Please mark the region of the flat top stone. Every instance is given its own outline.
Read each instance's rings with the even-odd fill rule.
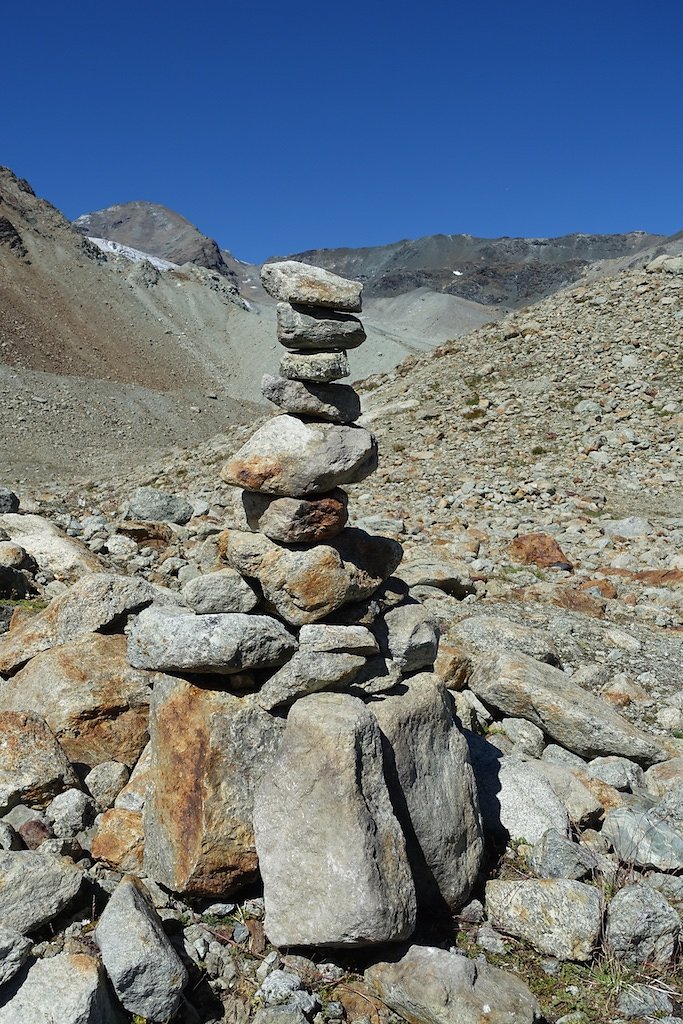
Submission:
[[[261,271],[261,281],[264,288],[269,295],[282,301],[335,309],[348,312],[359,312],[362,307],[361,297],[363,286],[360,282],[348,280],[326,270],[294,260],[264,264]]]

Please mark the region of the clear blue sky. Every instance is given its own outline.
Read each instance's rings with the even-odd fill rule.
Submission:
[[[239,257],[252,261],[313,247],[376,244],[434,233],[545,236],[575,232],[614,232],[638,229],[667,234],[683,229],[683,5],[680,0],[524,0],[501,2],[346,0],[151,2],[147,0],[39,0],[3,5],[0,120],[0,158],[70,217],[119,202],[144,198],[174,207]]]

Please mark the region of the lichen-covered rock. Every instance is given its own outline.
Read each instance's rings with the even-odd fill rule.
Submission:
[[[269,711],[277,707],[288,706],[301,697],[324,690],[344,689],[357,675],[365,664],[366,658],[354,654],[306,651],[297,653],[262,686],[255,698],[259,706]]]
[[[491,922],[495,928],[530,943],[535,949],[561,960],[587,961],[591,958],[599,937],[602,923],[602,907],[600,893],[596,888],[581,882],[562,879],[506,881],[495,879],[486,884],[486,911]]]

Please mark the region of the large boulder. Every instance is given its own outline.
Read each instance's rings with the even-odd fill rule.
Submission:
[[[120,761],[129,766],[134,764],[146,743],[149,700],[157,674],[133,668],[127,663],[126,638],[122,635],[92,634],[37,655],[0,689],[0,707],[10,710],[34,710],[43,716],[71,761],[91,766],[110,760]]]
[[[63,952],[54,956],[36,960],[25,975],[19,975],[4,989],[0,1003],[0,1024],[83,1024],[123,1024],[123,1016],[112,1000],[103,968],[96,957],[83,953]]]
[[[15,805],[24,802],[44,805],[56,794],[79,783],[62,749],[43,718],[29,711],[0,711],[0,813],[5,813]]]
[[[183,990],[188,980],[187,970],[165,933],[148,891],[139,879],[129,875],[121,880],[100,917],[94,933],[94,938],[117,996],[126,1010],[151,1021],[166,1021],[172,1019],[180,1004]]]
[[[459,909],[466,900],[476,879],[483,858],[483,836],[476,787],[466,740],[457,725],[452,698],[436,676],[424,673],[403,682],[404,692],[375,701],[368,706],[379,722],[383,738],[385,773],[393,804],[407,839],[408,854],[417,891],[418,909],[434,913],[443,902],[452,912]]]
[[[623,863],[641,868],[652,868],[662,871],[683,871],[683,825],[678,825],[659,812],[657,807],[645,810],[637,808],[618,807],[609,811],[603,825],[603,835],[612,845],[618,857]]]
[[[523,981],[479,959],[475,961],[463,956],[433,947],[412,946],[404,957],[396,963],[378,963],[367,969],[364,977],[377,991],[384,1002],[399,1015],[413,1024],[531,1024],[542,1019],[539,1004]]]
[[[266,600],[281,618],[295,626],[317,622],[342,606],[371,596],[392,573],[400,562],[402,550],[398,543],[387,538],[370,536],[362,530],[346,528],[330,543],[311,546],[284,547],[258,534],[224,531],[219,538],[219,551],[231,566],[248,578],[258,579]]]
[[[363,286],[361,282],[348,280],[327,270],[294,260],[266,263],[261,270],[261,283],[268,294],[283,302],[335,309],[347,312],[360,312]]]
[[[469,684],[474,693],[488,705],[508,715],[524,718],[534,723],[559,744],[582,757],[590,758],[600,755],[622,755],[647,765],[667,759],[667,753],[654,738],[644,733],[621,716],[605,701],[580,687],[565,672],[523,654],[499,652],[492,657],[479,659],[469,679]]]
[[[381,735],[376,719],[360,700],[348,695],[325,693],[303,698],[292,707],[279,755],[259,786],[254,805],[254,824],[265,898],[267,935],[275,945],[355,946],[404,940],[415,927],[416,901],[403,833],[393,811],[382,769]]]
[[[252,820],[254,790],[271,765],[285,724],[248,700],[225,692],[202,688],[185,681],[168,677],[155,687],[151,709],[150,729],[152,762],[144,808],[146,874],[173,890],[192,895],[223,896],[256,878],[257,861]]]
[[[0,529],[6,531],[11,540],[26,550],[41,571],[48,573],[56,579],[70,583],[86,574],[104,572],[102,560],[80,541],[67,535],[52,522],[38,515],[7,512],[0,515]]]
[[[363,480],[376,469],[378,454],[376,438],[364,428],[301,420],[284,413],[268,421],[256,431],[222,469],[221,478],[233,486],[277,496],[298,496],[323,494],[338,486]]]
[[[86,575],[57,598],[53,599],[47,608],[36,616],[24,619],[8,633],[0,638],[0,674],[9,674],[40,653],[106,627],[151,603],[158,591],[144,579],[104,573]]]
[[[278,620],[266,615],[250,615],[242,613],[194,615],[171,609],[151,607],[138,616],[130,631],[128,641],[128,660],[136,668],[159,669],[165,671],[231,675],[254,669],[277,667],[285,662],[297,648],[297,641]]]

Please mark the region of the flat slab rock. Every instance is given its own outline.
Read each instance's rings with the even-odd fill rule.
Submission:
[[[148,668],[180,672],[232,674],[256,668],[271,668],[283,664],[297,648],[297,641],[278,620],[266,615],[248,615],[244,613],[196,615],[170,609],[151,607],[140,614],[130,630],[128,641],[128,660],[136,668]]]
[[[340,653],[299,651],[263,685],[255,697],[256,702],[265,710],[270,711],[277,707],[288,706],[298,699],[309,694],[321,691],[343,689],[351,683],[366,663],[365,657],[349,653]]]
[[[254,820],[257,850],[264,887],[267,935],[275,945],[358,946],[406,939],[415,928],[416,900],[403,833],[393,811],[382,769],[381,735],[376,719],[360,700],[344,694],[315,694],[296,702],[290,712],[282,744],[270,771],[265,775],[254,800]]]
[[[17,976],[3,991],[0,1007],[0,1024],[93,1024],[121,1024],[122,1018],[109,993],[104,970],[96,957],[81,953],[62,952],[52,957],[36,960],[27,972]]]
[[[154,1021],[169,1021],[178,1009],[188,977],[186,969],[165,933],[148,891],[139,879],[129,875],[123,878],[113,893],[100,917],[94,933],[94,939],[100,951],[105,968],[119,1000],[129,1012]]]
[[[618,714],[609,703],[582,688],[560,670],[521,653],[500,653],[478,659],[469,680],[469,686],[482,701],[508,715],[527,719],[535,724],[560,745],[582,757],[591,758],[601,755],[621,755],[646,765],[666,760],[668,755],[654,738],[647,735]]]
[[[257,861],[252,820],[254,791],[272,764],[284,730],[284,721],[262,710],[251,701],[226,692],[195,686],[181,679],[166,678],[154,691],[150,717],[151,759],[144,809],[146,874],[176,892],[220,897],[256,879]]]
[[[530,943],[535,949],[561,960],[587,961],[591,959],[600,935],[603,912],[601,894],[596,887],[577,881],[563,879],[506,881],[495,879],[486,884],[486,909],[489,920],[496,929]]]
[[[142,579],[106,573],[86,575],[57,598],[53,599],[45,610],[29,618],[0,638],[0,674],[10,674],[38,654],[55,646],[64,644],[109,625],[116,620],[151,603],[158,594],[158,589]]]
[[[258,580],[266,600],[279,616],[295,626],[316,622],[350,602],[357,602],[372,595],[399,565],[402,554],[401,545],[387,538],[370,536],[361,530],[346,528],[328,544],[290,548],[279,545],[264,536],[236,531],[224,531],[218,538],[219,553],[234,568],[246,577]]]
[[[274,418],[258,429],[221,470],[221,478],[231,485],[278,496],[303,496],[324,494],[340,485],[363,480],[376,469],[378,456],[377,443],[374,435],[360,427],[302,421],[286,414]]]
[[[367,338],[360,320],[353,315],[320,309],[312,306],[292,305],[282,302],[277,304],[277,336],[280,343],[287,348],[297,350],[313,349],[318,350],[327,348],[338,349],[352,349],[363,343]]]
[[[347,356],[345,351],[320,351],[316,352],[288,351],[281,358],[279,370],[281,376],[290,379],[323,383],[330,383],[350,375],[350,369]]]
[[[288,303],[308,305],[355,313],[361,311],[362,305],[361,297],[363,286],[361,282],[351,281],[323,269],[297,261],[289,260],[264,264],[261,270],[261,283],[268,294],[277,299]]]
[[[305,416],[334,423],[349,424],[357,420],[361,412],[360,398],[351,386],[336,383],[324,384],[292,380],[267,374],[261,380],[261,390],[264,397],[290,414],[298,416]]]
[[[32,709],[44,718],[70,760],[92,766],[113,759],[132,766],[146,744],[149,699],[157,674],[130,667],[127,660],[125,636],[94,633],[39,654],[5,683],[0,691],[0,707],[15,711]]]
[[[391,1009],[409,1021],[425,1024],[504,1024],[531,1024],[542,1019],[539,1004],[526,985],[519,979],[485,962],[477,961],[433,947],[412,946],[404,957],[396,963],[379,963],[366,970],[365,977]]]

